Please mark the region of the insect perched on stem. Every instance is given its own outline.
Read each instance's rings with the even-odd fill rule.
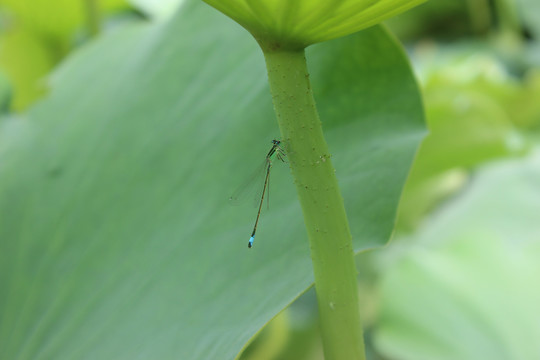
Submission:
[[[284,158],[286,155],[283,149],[281,148],[279,140],[272,140],[272,147],[269,151],[265,158],[266,164],[266,172],[264,184],[262,193],[254,226],[251,236],[248,243],[248,248],[251,248],[253,245],[261,210],[264,199],[265,194],[268,187],[268,182],[273,159],[275,157],[281,161],[285,162]]]
[[[252,233],[248,243],[248,248],[252,248],[254,240],[259,220],[261,211],[265,196],[268,191],[270,173],[272,166],[273,161],[276,157],[279,161],[285,162],[285,152],[280,145],[281,141],[273,139],[272,142],[272,146],[266,156],[263,164],[261,168],[264,170],[264,183],[262,191],[258,205],[258,209],[256,218]],[[231,196],[230,200],[235,200],[236,196]]]

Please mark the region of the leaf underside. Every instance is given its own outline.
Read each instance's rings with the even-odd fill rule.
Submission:
[[[241,28],[203,3],[189,2],[167,23],[131,26],[104,37],[78,51],[53,75],[51,94],[19,120],[0,123],[0,273],[0,359],[232,359],[263,325],[312,284],[311,264],[302,216],[286,166],[278,163],[272,170],[271,209],[263,211],[254,249],[246,249],[255,212],[251,206],[231,207],[227,198],[262,159],[278,133],[267,84],[263,57],[254,40]],[[400,193],[417,146],[425,133],[419,93],[403,51],[383,29],[375,27],[356,35],[319,45],[307,50],[313,85],[351,223],[356,251],[384,244],[391,233]]]

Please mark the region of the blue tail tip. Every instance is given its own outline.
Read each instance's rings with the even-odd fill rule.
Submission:
[[[253,244],[254,238],[254,236],[251,236],[248,243],[248,248],[251,248]]]

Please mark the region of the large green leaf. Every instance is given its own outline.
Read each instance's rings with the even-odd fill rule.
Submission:
[[[128,27],[79,50],[55,75],[50,96],[29,112],[26,120],[3,122],[0,134],[0,286],[3,290],[0,299],[0,359],[232,359],[249,339],[270,319],[312,284],[309,252],[299,206],[285,165],[273,167],[270,211],[263,212],[254,249],[246,249],[256,210],[248,206],[229,206],[227,198],[263,159],[273,137],[279,134],[272,110],[262,54],[248,34],[218,12],[198,2],[190,2],[168,23]],[[380,27],[354,36],[315,47],[308,54],[315,90],[349,213],[356,251],[383,244],[391,233],[398,198],[416,148],[424,132],[419,93],[402,50]]]
[[[537,340],[540,336],[540,290],[538,286],[540,275],[540,255],[538,209],[540,198],[540,154],[538,150],[527,158],[501,161],[484,168],[461,196],[429,220],[414,239],[417,246],[410,247],[385,269],[382,284],[381,316],[376,339],[380,350],[389,358],[419,360],[487,359],[498,360],[524,360],[540,358],[540,351]]]

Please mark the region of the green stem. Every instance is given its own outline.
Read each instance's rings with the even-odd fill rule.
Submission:
[[[282,140],[285,144],[292,174],[294,178],[306,225],[311,251],[325,357],[326,360],[348,360],[365,359],[363,337],[359,313],[356,271],[351,236],[344,206],[317,111],[310,84],[304,50],[293,50],[273,49],[260,41],[265,56],[273,102],[280,128]]]
[[[100,32],[101,12],[100,14],[99,0],[83,0],[85,6],[86,20],[89,33],[92,37],[98,36]]]

